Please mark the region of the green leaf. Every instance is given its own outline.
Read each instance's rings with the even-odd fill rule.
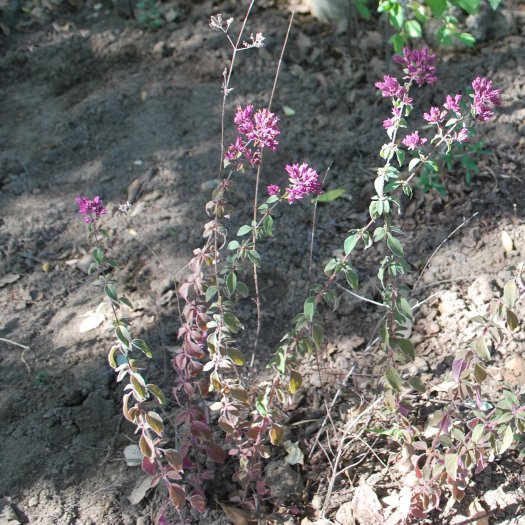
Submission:
[[[147,384],[146,387],[149,392],[156,398],[159,403],[159,404],[163,405],[167,402],[166,401],[165,397],[162,391],[157,385],[153,384]]]
[[[359,285],[359,280],[358,275],[355,270],[351,267],[347,267],[344,271],[346,279],[348,283],[351,287],[353,289],[357,289]]]
[[[113,301],[116,303],[120,303],[119,302],[116,289],[114,285],[112,284],[106,284],[104,287],[104,291],[107,296]]]
[[[487,376],[487,372],[485,366],[484,366],[479,362],[475,364],[473,374],[474,372],[474,377],[479,384],[483,383]]]
[[[236,316],[229,312],[225,312],[223,315],[224,322],[231,332],[236,333],[238,332],[241,326],[241,324],[239,320]]]
[[[476,14],[479,8],[481,1],[482,0],[455,0],[454,3],[463,9],[469,14],[472,15]]]
[[[283,112],[286,117],[291,117],[295,115],[296,113],[294,109],[288,106],[284,105],[281,107],[283,108]]]
[[[315,344],[318,349],[320,349],[323,343],[324,337],[324,331],[323,327],[319,324],[314,324],[312,327],[312,337]]]
[[[398,392],[400,392],[401,391],[402,381],[400,376],[396,369],[392,367],[388,367],[386,371],[386,378],[392,389]]]
[[[112,259],[106,259],[105,261],[107,265],[113,268],[117,268],[118,266],[118,264],[116,260]]]
[[[426,389],[425,385],[420,378],[415,376],[415,377],[410,378],[408,382],[412,388],[416,390],[421,393],[425,393]]]
[[[517,300],[518,296],[518,292],[517,287],[514,281],[508,281],[504,286],[503,299],[507,306],[513,308]]]
[[[485,430],[485,425],[482,423],[478,423],[475,427],[472,433],[472,441],[475,445],[476,444],[482,435],[484,430]]]
[[[425,2],[429,7],[434,17],[440,19],[445,12],[447,8],[447,1],[445,0],[425,0]]]
[[[410,38],[420,38],[422,35],[422,29],[420,23],[416,20],[407,20],[404,25],[404,28],[406,32]]]
[[[237,283],[237,277],[235,273],[231,272],[227,275],[226,280],[226,287],[228,292],[230,296],[233,295],[236,289]]]
[[[105,257],[104,253],[100,248],[96,248],[93,252],[93,258],[98,265],[101,265],[103,262]]]
[[[415,350],[413,344],[410,340],[401,338],[397,338],[393,341],[396,345],[403,354],[413,362],[415,358]]]
[[[117,368],[117,364],[116,360],[115,355],[118,350],[118,346],[114,345],[111,349],[108,355],[108,360],[110,365],[113,369]]]
[[[260,415],[264,418],[268,415],[266,407],[266,401],[262,395],[257,398],[256,403],[256,408]]]
[[[454,481],[456,480],[458,464],[458,454],[452,454],[448,453],[450,454],[445,454],[445,468],[447,473],[450,478]]]
[[[329,203],[334,201],[338,199],[346,193],[345,189],[341,188],[337,188],[328,191],[322,194],[317,197],[317,202],[320,203]]]
[[[357,243],[359,238],[359,234],[353,234],[346,238],[344,242],[344,251],[345,255],[349,255],[353,250],[355,247]]]
[[[355,7],[358,13],[363,19],[368,21],[371,17],[371,13],[369,8],[363,3],[358,1],[355,2]]]
[[[502,454],[504,452],[511,446],[514,439],[514,436],[513,431],[511,426],[510,425],[505,428],[505,429],[502,441],[500,446],[498,450],[498,454]]]
[[[119,297],[119,302],[126,305],[127,306],[131,309],[133,310],[133,306],[132,303],[127,297],[123,296],[121,297]]]
[[[243,236],[251,232],[252,232],[252,226],[248,225],[244,225],[240,227],[237,233],[237,236]]]
[[[306,319],[310,322],[312,322],[314,317],[316,306],[315,301],[315,297],[310,297],[308,298],[307,298],[304,304],[304,314]]]
[[[421,162],[419,158],[412,158],[410,162],[408,168],[409,171],[413,171],[416,166]]]
[[[476,340],[474,344],[475,349],[479,357],[484,361],[489,361],[491,357],[490,358],[490,354],[486,340],[484,336],[479,336]]]
[[[136,339],[132,340],[131,345],[142,351],[147,357],[152,358],[152,353],[149,347],[145,341],[141,339]]]
[[[242,352],[239,350],[235,348],[229,348],[226,352],[228,356],[232,361],[235,364],[239,366],[243,366],[245,363],[245,358]]]
[[[489,0],[490,5],[493,10],[496,10],[499,6],[501,4],[502,0]]]
[[[476,41],[476,40],[471,34],[463,32],[458,35],[457,36],[458,40],[459,40],[467,46],[469,47],[473,47],[475,45]]]
[[[389,38],[389,43],[391,43],[395,52],[397,53],[401,52],[406,42],[405,38],[401,35],[396,33]]]
[[[410,305],[405,297],[400,297],[398,300],[397,307],[398,305],[398,310],[405,318],[409,320],[413,320],[413,316],[412,311]]]
[[[116,336],[123,345],[128,349],[130,348],[130,344],[128,338],[126,338],[123,332],[122,327],[116,327],[115,332]]]
[[[245,283],[238,281],[237,284],[236,288],[236,292],[241,296],[244,297],[248,297],[249,293],[249,291],[248,287]]]
[[[206,291],[205,300],[207,302],[209,302],[214,298],[218,291],[217,287],[214,285],[212,285],[208,287]]]
[[[247,255],[250,260],[253,264],[259,268],[261,267],[261,259],[259,253],[255,250],[250,250]]]
[[[144,401],[147,397],[147,391],[145,382],[141,375],[136,373],[131,373],[131,383],[133,387],[135,394]]]
[[[302,377],[300,373],[294,370],[290,374],[289,390],[293,394],[297,392],[301,386],[302,382]]]
[[[164,426],[162,418],[159,414],[153,411],[146,412],[146,421],[153,431],[161,438],[164,430]]]
[[[273,232],[272,233],[273,220],[272,216],[268,215],[264,218],[263,223],[263,229],[266,235],[271,237]]]
[[[403,257],[404,255],[403,248],[399,240],[394,237],[390,234],[388,234],[387,237],[387,245],[391,252],[398,257]]]
[[[404,21],[404,14],[402,6],[395,2],[389,12],[389,19],[391,24],[395,30],[399,31],[402,29]]]
[[[396,155],[398,162],[399,166],[402,166],[404,162],[405,156],[405,151],[401,149],[397,149],[399,150],[396,150]]]
[[[438,172],[439,170],[438,164],[434,161],[430,160],[426,160],[428,161],[425,161],[425,165],[431,166],[430,167],[434,170],[432,171]]]
[[[519,320],[515,313],[511,310],[507,308],[506,317],[508,329],[512,332],[516,331],[519,325]]]
[[[240,244],[237,240],[233,240],[229,242],[228,246],[228,250],[233,251],[237,250],[240,246]]]

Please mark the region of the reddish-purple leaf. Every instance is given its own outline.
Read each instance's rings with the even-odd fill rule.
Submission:
[[[171,524],[165,516],[164,514],[161,514],[158,520],[158,525],[171,525]]]
[[[204,512],[206,507],[206,501],[205,499],[202,495],[196,494],[188,498],[189,501],[192,506],[199,512]]]
[[[145,472],[151,476],[155,475],[156,471],[156,462],[153,460],[151,460],[147,457],[143,457],[142,462],[142,467]]]
[[[182,470],[182,459],[180,453],[173,449],[167,449],[164,453],[165,457],[168,462],[173,468],[174,470],[178,471]]]
[[[194,436],[199,438],[203,440],[207,440],[211,438],[211,432],[209,426],[204,423],[200,421],[193,421],[190,426],[190,431]]]
[[[171,498],[176,508],[179,510],[183,507],[186,495],[184,488],[177,484],[170,483],[168,486],[168,490]]]
[[[223,447],[217,444],[213,444],[207,447],[206,446],[206,451],[210,459],[218,463],[224,464],[226,457],[226,453]]]

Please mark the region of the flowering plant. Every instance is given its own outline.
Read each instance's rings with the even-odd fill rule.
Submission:
[[[322,185],[318,173],[306,162],[285,164],[287,182],[282,188],[276,184],[268,184],[262,203],[257,194],[264,153],[277,151],[280,133],[278,116],[269,107],[256,109],[253,104],[238,106],[233,120],[238,135],[228,148],[221,141],[220,180],[206,206],[209,221],[204,225],[203,242],[189,262],[189,274],[177,291],[181,301],[178,343],[171,362],[174,372],[171,393],[177,409],[170,428],[158,409],[166,401],[159,387],[144,380],[144,365],[133,354],[153,355],[145,341],[132,337],[130,323],[119,310],[134,307],[126,297],[119,295],[111,270],[117,266],[101,246],[99,221],[106,213],[100,197],[76,199],[94,241],[93,264],[113,315],[115,340],[108,357],[119,381],[126,379],[123,414],[137,428],[143,469],[152,476],[151,487],[162,481],[180,521],[184,521],[188,508],[203,511],[207,506],[206,483],[215,477],[215,465],[225,463],[229,456],[237,460],[233,479],[240,487],[230,497],[255,515],[270,492],[263,477],[264,460],[272,454],[269,444],[280,444],[284,435],[284,411],[303,382],[298,364],[302,356],[322,348],[324,332],[320,311],[323,301],[332,306],[337,302],[333,287],[340,275],[354,288],[358,288],[358,275],[350,259],[358,246],[383,245],[384,254],[377,271],[385,314],[380,331],[386,407],[393,413],[402,444],[414,458],[410,482],[398,495],[403,502],[401,520],[420,518],[439,506],[441,493],[448,487],[454,499],[458,499],[470,474],[486,465],[487,450],[499,452],[509,447],[515,431],[523,428],[521,398],[513,394],[491,415],[460,419],[457,402],[474,396],[479,410],[480,386],[486,376],[487,349],[486,332],[503,319],[511,330],[516,327],[515,304],[523,293],[521,268],[502,299],[482,324],[484,333],[471,351],[457,357],[452,368],[451,404],[429,423],[431,441],[410,419],[410,409],[403,398],[407,390],[426,391],[419,377],[405,378],[398,365],[415,359],[415,345],[403,335],[413,316],[403,277],[410,269],[400,240],[401,230],[393,220],[399,191],[412,195],[411,182],[422,167],[438,170],[432,151],[443,145],[448,151],[467,141],[472,120],[487,121],[501,102],[500,93],[487,78],[479,77],[472,82],[472,101],[465,112],[461,107],[462,95],[448,95],[441,107],[431,106],[422,116],[431,131],[426,137],[420,128],[398,137],[413,109],[412,89],[437,82],[436,56],[427,49],[413,50],[406,48],[395,60],[403,69],[402,83],[392,75],[375,84],[383,96],[392,100],[391,116],[382,123],[390,140],[380,149],[384,164],[377,171],[367,224],[348,233],[341,253],[325,265],[323,281],[312,288],[289,332],[285,334],[268,365],[270,377],[256,385],[242,368],[248,359],[238,343],[243,326],[236,312],[236,301],[251,294],[243,279],[249,269],[254,282],[257,323],[252,364],[261,325],[258,273],[264,262],[257,248],[262,239],[273,234],[275,207],[322,194]],[[227,224],[234,210],[227,198],[237,176],[250,170],[256,171],[253,219],[231,235]],[[263,35],[251,36],[251,43],[242,40],[246,19],[236,40],[230,31],[233,21],[217,15],[210,20],[212,29],[223,32],[233,48],[231,64],[224,72],[223,105],[225,109],[236,53],[263,45]],[[162,510],[159,523],[168,524],[168,510]],[[453,431],[463,424],[461,437]]]

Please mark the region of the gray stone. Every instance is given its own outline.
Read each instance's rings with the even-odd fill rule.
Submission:
[[[300,494],[303,489],[303,482],[299,473],[294,470],[291,466],[284,462],[284,460],[272,461],[266,467],[266,481],[269,487],[272,497],[281,499],[284,497],[295,494]]]
[[[341,525],[355,525],[355,520],[353,514],[352,502],[346,502],[339,508],[335,516],[335,520]]]

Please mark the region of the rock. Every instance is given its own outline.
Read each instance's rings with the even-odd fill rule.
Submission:
[[[522,356],[518,354],[514,354],[505,362],[503,376],[505,380],[514,385],[521,385],[525,383],[525,360]]]
[[[521,498],[513,491],[505,491],[503,487],[501,486],[496,489],[487,491],[483,497],[483,498],[491,510],[499,508],[509,508],[518,506]]]
[[[353,515],[352,502],[346,502],[337,511],[335,516],[335,520],[341,525],[355,525],[355,520]]]
[[[270,492],[272,497],[281,499],[287,496],[301,493],[303,489],[303,482],[300,474],[282,460],[278,461],[271,461],[266,467],[266,480],[267,484],[270,488]]]
[[[481,275],[476,278],[468,288],[468,296],[471,301],[477,306],[482,306],[490,302],[493,297],[493,292],[492,292],[489,279],[487,275]]]
[[[382,515],[382,506],[373,488],[364,482],[362,482],[355,490],[354,496],[351,503],[353,515],[358,522],[369,525],[377,525],[384,522]]]
[[[166,278],[162,279],[153,279],[150,283],[150,287],[152,291],[159,295],[161,295],[174,288],[174,281],[170,278]]]

